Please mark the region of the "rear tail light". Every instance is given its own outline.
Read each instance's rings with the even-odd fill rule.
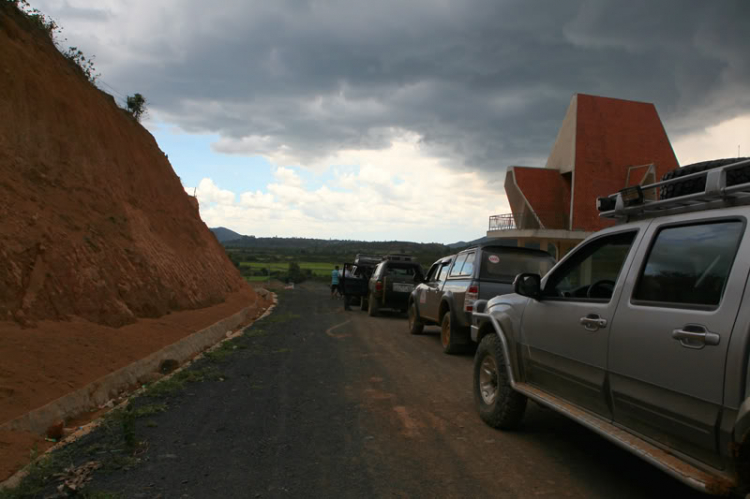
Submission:
[[[472,312],[474,308],[474,304],[479,297],[479,287],[478,283],[472,283],[467,290],[465,294],[464,303],[464,312]]]
[[[382,291],[382,286],[383,288],[382,281],[376,281],[375,288],[376,292],[378,292]]]

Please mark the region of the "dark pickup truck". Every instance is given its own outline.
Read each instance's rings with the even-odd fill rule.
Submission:
[[[421,265],[408,256],[402,255],[389,255],[376,267],[369,281],[367,303],[368,315],[375,316],[381,308],[394,309],[403,312],[407,310],[409,297],[417,284],[423,281],[424,277]]]
[[[490,242],[483,245],[466,249],[456,255],[447,256],[434,263],[428,272],[426,279],[413,290],[408,301],[410,334],[420,334],[425,325],[441,325],[441,344],[445,353],[457,353],[470,343],[471,318],[475,301],[513,292],[513,281],[516,275],[528,272],[543,275],[554,266],[556,260],[546,252],[538,250],[494,245]]]

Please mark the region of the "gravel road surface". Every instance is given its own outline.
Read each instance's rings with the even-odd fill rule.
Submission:
[[[530,403],[522,430],[504,433],[485,426],[474,412],[471,390],[471,355],[447,356],[440,352],[437,328],[427,328],[422,336],[409,336],[404,315],[393,313],[371,318],[361,311],[344,312],[341,300],[330,300],[326,286],[312,285],[281,293],[279,305],[270,317],[253,325],[221,355],[209,362],[215,376],[202,382],[185,384],[185,389],[159,398],[136,400],[134,408],[163,403],[168,410],[137,419],[134,434],[142,443],[135,464],[96,473],[89,487],[130,497],[459,497],[590,497],[594,498],[669,497],[704,497],[558,414]],[[96,433],[75,444],[74,449],[96,448]],[[192,369],[205,369],[208,361],[199,361]]]

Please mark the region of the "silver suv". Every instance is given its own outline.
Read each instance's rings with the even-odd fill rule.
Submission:
[[[528,398],[566,415],[698,490],[717,494],[747,492],[750,479],[750,313],[749,287],[750,261],[750,203],[749,160],[732,159],[684,167],[664,181],[642,187],[636,186],[596,201],[602,216],[621,223],[592,235],[556,265],[543,279],[538,274],[520,274],[514,282],[514,293],[475,303],[471,335],[479,344],[474,361],[473,391],[479,414],[489,426],[511,430],[521,422]]]

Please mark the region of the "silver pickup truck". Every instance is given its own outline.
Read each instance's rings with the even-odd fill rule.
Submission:
[[[521,422],[528,398],[564,414],[696,489],[715,494],[744,494],[750,490],[750,309],[748,277],[750,273],[750,160],[733,159],[702,163],[679,169],[666,180],[645,187],[635,186],[596,201],[602,217],[618,220],[619,224],[590,236],[542,278],[537,274],[520,274],[514,282],[514,293],[475,303],[471,336],[479,344],[474,361],[473,392],[480,418],[493,427],[510,430]]]

